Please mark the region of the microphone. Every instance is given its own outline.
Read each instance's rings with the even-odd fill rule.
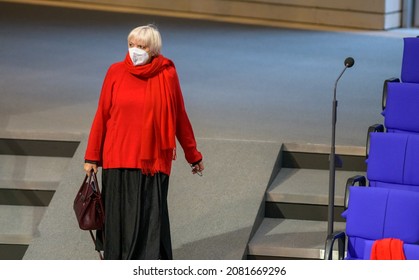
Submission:
[[[333,103],[332,118],[332,129],[331,150],[329,158],[329,192],[328,215],[328,227],[327,231],[329,236],[333,233],[334,213],[334,207],[335,185],[335,172],[336,166],[342,167],[342,162],[339,157],[335,155],[335,139],[336,129],[337,109],[336,90],[338,82],[341,77],[344,73],[347,68],[351,68],[355,62],[352,57],[347,57],[344,62],[345,67],[342,71],[338,77],[335,82],[334,89]]]
[[[355,62],[353,58],[351,57],[347,57],[344,62],[344,64],[347,68],[351,68],[354,64]]]
[[[353,58],[351,57],[347,57],[344,62],[345,67],[338,77],[335,82],[334,93],[334,99],[336,99],[336,88],[339,80],[344,73],[347,68],[351,68],[354,64],[355,62]]]

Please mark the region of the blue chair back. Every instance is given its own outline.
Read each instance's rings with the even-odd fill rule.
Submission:
[[[352,259],[359,260],[370,259],[372,246],[376,241],[387,238],[395,238],[403,241],[403,249],[406,259],[413,260],[419,259],[419,193],[395,189],[363,187],[358,187],[352,186],[350,189],[350,195],[348,208],[345,212],[346,222],[346,234],[348,239],[346,259]]]
[[[408,37],[403,39],[404,46],[403,47],[403,54],[401,72],[401,81],[407,83],[419,83],[419,38],[417,37]]]
[[[387,132],[419,134],[419,84],[411,83],[387,83],[387,90],[386,105],[382,113],[384,117],[384,125]]]
[[[400,133],[373,133],[369,134],[370,140],[369,154],[366,161],[367,165],[367,177],[369,186],[391,189],[399,189],[419,192],[419,135]]]

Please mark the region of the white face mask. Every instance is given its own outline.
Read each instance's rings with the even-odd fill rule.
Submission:
[[[149,56],[147,52],[146,51],[139,48],[133,47],[128,49],[130,50],[129,51],[130,57],[132,61],[135,66],[139,65],[143,65],[149,60]]]

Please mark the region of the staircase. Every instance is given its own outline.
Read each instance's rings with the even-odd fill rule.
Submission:
[[[18,260],[22,259],[32,239],[37,233],[37,227],[57,188],[70,160],[78,146],[79,142],[75,141],[60,141],[17,139],[2,139],[0,141],[0,260]]]
[[[284,144],[277,160],[277,174],[273,175],[266,192],[264,205],[265,209],[264,217],[248,245],[248,259],[323,259],[328,224],[329,158],[330,151],[326,146],[314,145]],[[340,215],[343,211],[344,193],[347,178],[356,175],[364,175],[366,170],[365,159],[365,148],[353,147],[336,147],[336,152],[343,162],[342,168],[336,168],[335,188],[334,231],[345,229],[345,223]]]
[[[266,191],[264,205],[264,216],[248,244],[247,259],[323,259],[327,228],[328,192],[329,182],[328,159],[329,151],[326,146],[312,145],[283,144],[277,160],[276,167]],[[71,170],[70,163],[80,143],[76,141],[58,141],[7,139],[0,139],[0,260],[18,260],[23,258],[34,237],[38,235],[37,228],[65,173]],[[365,174],[365,149],[356,147],[337,147],[336,152],[343,160],[343,167],[336,170],[335,223],[334,230],[344,229],[345,225],[339,214],[343,211],[344,190],[347,178],[354,175]]]

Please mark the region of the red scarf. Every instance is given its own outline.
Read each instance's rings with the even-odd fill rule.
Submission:
[[[174,160],[176,155],[175,153],[176,143],[175,139],[176,129],[176,91],[177,89],[176,80],[169,76],[167,69],[170,67],[175,67],[172,61],[161,55],[154,57],[150,63],[139,66],[134,66],[128,52],[125,58],[125,64],[129,72],[134,75],[147,80],[147,85],[145,97],[144,118],[144,124],[141,139],[141,148],[139,156],[141,163],[143,173],[152,175],[156,173],[156,161],[159,159]]]
[[[401,240],[394,238],[387,238],[383,239],[377,240],[373,243],[370,259],[373,260],[405,260],[406,258],[404,254],[403,247],[404,242]]]

